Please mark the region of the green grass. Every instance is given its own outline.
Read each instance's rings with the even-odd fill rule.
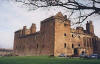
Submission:
[[[100,59],[74,59],[76,58],[72,59],[61,58],[55,57],[56,58],[51,58],[47,56],[25,56],[21,57],[17,56],[19,57],[0,57],[0,64],[100,64]]]

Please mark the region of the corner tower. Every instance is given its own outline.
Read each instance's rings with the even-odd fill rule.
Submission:
[[[89,21],[87,21],[86,26],[86,30],[88,34],[93,35],[94,35],[94,27],[92,21],[87,22]]]
[[[55,43],[54,43],[55,47],[54,47],[54,54],[56,56],[60,55],[60,54],[68,54],[67,52],[71,52],[69,51],[70,49],[68,50],[67,48],[69,47],[69,44],[70,44],[70,29],[71,27],[70,27],[70,20],[67,19],[67,16],[63,16],[63,14],[60,12],[58,14],[56,14],[56,16],[55,16]],[[70,54],[70,53],[69,54]]]

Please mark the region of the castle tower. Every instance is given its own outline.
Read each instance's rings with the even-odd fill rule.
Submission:
[[[86,26],[86,30],[88,34],[94,35],[94,27],[92,23],[92,21],[87,22],[89,21],[87,21]]]
[[[64,54],[68,54],[68,55],[70,54],[66,52],[70,52],[70,49],[66,49],[69,48],[70,40],[70,27],[71,29],[70,24],[70,20],[67,19],[67,16],[63,16],[63,15],[60,11],[57,15],[56,13],[55,20],[55,40],[54,45],[55,43],[54,51],[54,55],[59,55],[63,53]]]
[[[30,34],[32,34],[36,32],[36,25],[34,24],[33,23],[30,29]]]
[[[54,55],[61,55],[59,54],[63,53],[67,54],[67,52],[66,50],[68,49],[63,47],[67,47],[68,43],[71,43],[69,42],[70,38],[69,39],[70,35],[70,20],[67,19],[67,16],[62,16],[64,15],[60,12],[58,13],[56,15],[46,19],[41,22],[41,27],[40,31],[43,39],[40,40],[42,40],[42,44],[40,45],[43,45],[45,50],[41,49],[43,50],[42,53],[43,51],[47,54]],[[46,51],[47,49],[48,51],[49,52]]]

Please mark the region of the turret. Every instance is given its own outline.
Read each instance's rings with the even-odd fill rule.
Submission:
[[[87,22],[89,21],[87,21],[86,26],[86,30],[88,34],[94,35],[94,27],[92,23],[92,21]]]
[[[34,24],[33,23],[30,29],[30,33],[32,34],[36,32],[36,25]]]
[[[27,33],[27,27],[25,26],[23,26],[22,32],[22,36],[25,36]]]

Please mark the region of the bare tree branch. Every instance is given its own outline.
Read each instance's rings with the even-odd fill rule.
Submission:
[[[81,23],[87,19],[88,17],[94,15],[92,14],[96,14],[100,15],[100,6],[99,8],[100,4],[100,0],[85,0],[88,2],[93,2],[89,4],[87,4],[80,1],[84,1],[82,0],[15,0],[16,2],[20,2],[26,5],[31,6],[36,6],[38,8],[45,7],[49,7],[53,6],[51,7],[58,6],[63,7],[72,11],[70,15],[69,14],[69,18],[73,15],[74,15],[75,12],[73,11],[78,11],[79,13],[78,22],[76,22],[76,24]],[[82,11],[85,10],[92,11],[86,15],[82,15]]]

